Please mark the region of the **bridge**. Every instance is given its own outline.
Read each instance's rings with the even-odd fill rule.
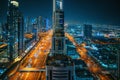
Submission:
[[[45,72],[47,70],[44,68],[39,69],[37,68],[25,68],[18,70],[21,72]]]

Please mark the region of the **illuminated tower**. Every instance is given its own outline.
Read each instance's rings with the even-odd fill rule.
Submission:
[[[74,65],[71,58],[66,55],[65,48],[65,43],[64,28],[64,17],[63,4],[63,0],[53,0],[53,33],[52,48],[51,52],[48,56],[46,62],[46,80],[73,80],[74,78]]]
[[[65,52],[65,46],[64,48],[65,44],[64,27],[64,17],[63,4],[63,0],[53,0],[53,32],[54,30],[53,35],[53,43],[51,44],[53,44],[52,48],[53,52],[53,54],[64,54]]]
[[[7,23],[8,25],[7,29],[8,41],[8,52],[10,60],[11,61],[19,55],[20,55],[20,52],[23,51],[23,34],[24,36],[23,31],[23,17],[18,8],[19,8],[19,3],[15,0],[9,0],[8,3],[7,19]]]

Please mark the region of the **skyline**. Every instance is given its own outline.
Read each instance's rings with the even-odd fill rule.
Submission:
[[[120,17],[119,15],[120,13],[119,9],[120,5],[119,7],[119,2],[116,0],[112,1],[114,0],[105,0],[107,1],[101,0],[96,1],[92,0],[93,1],[85,0],[72,0],[68,1],[64,0],[64,4],[65,18],[65,23],[74,23],[72,24],[78,23],[78,24],[82,23],[99,24],[117,25],[119,26],[120,25],[119,20],[120,22]],[[19,10],[20,8],[20,10],[23,14],[25,18],[29,16],[34,18],[40,16],[48,17],[50,20],[52,17],[52,0],[50,0],[48,1],[50,2],[46,2],[49,0],[40,0],[41,1],[36,0],[29,2],[31,1],[26,0],[22,1],[24,0],[18,0],[20,5]],[[0,0],[0,13],[3,13],[1,14],[0,15],[0,22],[2,19],[4,23],[6,21],[7,9],[7,0]]]
[[[119,16],[119,10],[117,1],[108,1],[110,2],[99,0],[95,1],[91,0],[36,0],[32,1],[24,0],[1,0],[4,2],[0,5],[4,8],[1,8],[1,16],[0,20],[5,21],[2,18],[6,17],[6,22],[0,22],[0,80],[116,80],[120,79],[120,45],[120,35]],[[3,3],[8,3],[8,11],[7,8],[7,4],[6,7]],[[115,23],[117,24],[115,27]]]

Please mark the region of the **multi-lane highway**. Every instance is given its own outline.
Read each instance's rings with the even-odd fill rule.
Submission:
[[[101,80],[115,80],[112,78],[113,77],[109,75],[104,73],[102,73],[106,71],[102,69],[104,68],[100,68],[102,67],[97,63],[96,62],[92,57],[87,54],[87,49],[85,48],[86,44],[85,43],[79,44],[81,45],[77,44],[77,43],[73,37],[67,33],[65,33],[66,36],[73,44],[74,45],[76,46],[76,49],[80,56],[81,56],[81,60],[82,60],[86,63],[88,68],[91,73],[92,73]]]
[[[45,72],[39,70],[46,68],[45,67],[46,58],[51,48],[52,42],[52,35],[53,31],[51,30],[49,31],[44,34],[41,34],[46,36],[42,36],[41,40],[40,40],[34,48],[34,49],[31,50],[28,54],[19,64],[19,65],[16,66],[16,68],[9,72],[8,76],[9,78],[9,80],[46,80]],[[87,54],[87,50],[84,48],[86,45],[85,43],[78,45],[80,44],[77,44],[73,37],[66,33],[67,34],[65,34],[68,39],[76,46],[76,49],[79,54],[80,55],[82,60],[86,63],[90,72],[95,76],[99,77],[100,80],[113,80],[115,79],[111,79],[111,77],[103,73],[104,71],[98,63],[96,63],[96,62],[92,57]]]
[[[40,69],[44,69],[45,67],[47,54],[48,54],[51,48],[52,40],[52,30],[49,31],[43,34],[44,35],[46,36],[42,36],[41,40],[37,43],[37,44],[30,52],[17,66],[14,70],[10,71],[9,75],[8,73],[9,80],[46,80],[45,72],[41,71],[40,73]]]

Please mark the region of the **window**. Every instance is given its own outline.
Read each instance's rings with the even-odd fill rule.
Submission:
[[[60,19],[59,22],[61,24],[65,23],[64,22],[63,19]]]

